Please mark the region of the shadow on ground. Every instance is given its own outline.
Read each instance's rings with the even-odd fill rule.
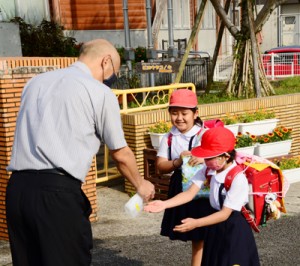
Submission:
[[[191,246],[189,242],[173,241],[168,240],[168,238],[157,235],[147,235],[145,236],[126,236],[110,238],[102,240],[98,239],[94,239],[93,260],[93,266],[116,265],[121,265],[138,266],[142,265],[147,266],[153,265],[162,266],[190,266]],[[286,216],[275,222],[270,221],[266,227],[262,228],[259,234],[255,233],[255,236],[261,262],[261,266],[300,265],[300,258],[299,254],[300,246],[300,215],[296,216]]]

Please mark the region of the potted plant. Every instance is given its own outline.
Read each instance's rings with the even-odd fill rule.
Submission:
[[[283,158],[280,160],[273,161],[281,168],[279,169],[281,169],[284,176],[288,181],[290,183],[294,183],[300,181],[300,157],[291,157],[289,158]]]
[[[150,135],[151,143],[154,149],[158,149],[160,144],[160,142],[165,134],[169,132],[172,126],[171,122],[161,121],[160,121],[151,126],[150,126],[148,130]]]
[[[239,126],[239,119],[238,115],[225,114],[227,116],[221,119],[223,122],[225,127],[232,131],[232,133],[236,136],[238,134]]]
[[[239,131],[236,137],[236,142],[235,147],[236,151],[245,153],[253,155],[254,153],[255,143],[256,145],[257,140],[256,136],[249,133],[243,134],[240,132]]]
[[[287,128],[283,126],[281,126],[276,128],[270,133],[261,135],[257,137],[257,141],[258,143],[255,148],[254,154],[262,157],[269,158],[275,157],[278,156],[283,156],[288,154],[291,148],[292,141],[291,134],[292,130],[291,128]]]
[[[267,111],[263,109],[259,109],[253,112],[247,112],[239,116],[240,123],[239,127],[239,131],[243,134],[247,133],[245,132],[249,132],[252,134],[257,135],[261,135],[266,134],[273,131],[277,124],[279,120],[275,118],[275,113],[271,111]]]

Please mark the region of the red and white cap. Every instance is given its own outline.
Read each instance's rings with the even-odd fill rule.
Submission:
[[[197,99],[197,95],[192,91],[188,89],[179,89],[174,91],[173,91],[170,97],[169,106],[170,107],[178,107],[193,108],[197,107],[198,103]]]
[[[199,146],[191,150],[192,155],[197,157],[204,158],[210,158],[215,157],[233,150],[235,146],[236,140],[236,139],[233,133],[228,129],[224,127],[215,127],[217,128],[212,128],[207,130],[203,135],[201,141],[201,146]]]

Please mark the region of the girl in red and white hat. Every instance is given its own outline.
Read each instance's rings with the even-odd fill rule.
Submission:
[[[172,173],[169,186],[168,194],[168,198],[171,198],[182,192],[182,170],[183,158],[189,160],[188,163],[191,166],[199,166],[203,164],[203,159],[191,155],[190,149],[201,144],[201,137],[205,130],[202,122],[199,116],[197,107],[198,103],[196,94],[192,91],[187,89],[180,89],[173,92],[170,97],[169,108],[169,113],[173,126],[170,132],[162,139],[157,156],[157,167],[161,173]],[[188,232],[182,233],[176,232],[172,229],[177,225],[181,224],[181,220],[188,217],[197,218],[203,217],[211,214],[213,210],[210,206],[208,198],[199,198],[181,206],[168,209],[165,211],[161,227],[161,235],[166,236],[173,240],[192,241],[192,266],[200,266],[203,248],[203,241],[206,228],[196,228]]]
[[[149,203],[144,209],[149,212],[157,212],[190,202],[204,184],[208,175],[211,176],[210,185],[210,204],[215,209],[214,213],[206,217],[195,219],[190,217],[182,220],[180,225],[175,226],[173,230],[176,232],[188,232],[198,227],[208,226],[201,265],[214,266],[248,265],[255,266],[260,265],[255,241],[252,230],[240,210],[248,201],[248,182],[246,176],[242,172],[237,175],[233,181],[230,188],[227,192],[224,188],[224,184],[225,178],[228,172],[237,165],[235,161],[235,137],[230,130],[220,127],[207,130],[203,135],[201,146],[197,147],[192,150],[192,155],[198,157],[203,158],[206,166],[197,172],[192,179],[193,183],[188,190],[179,194],[172,198],[165,201],[154,201]]]

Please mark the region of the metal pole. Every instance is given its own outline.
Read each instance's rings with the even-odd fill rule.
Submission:
[[[151,19],[151,15],[152,11],[151,6],[151,0],[146,0],[146,6],[147,24],[147,30],[148,44],[148,48],[151,52],[153,49],[153,43],[152,34]],[[150,73],[149,75],[149,79],[150,85],[151,87],[156,85],[155,84],[154,73]],[[149,62],[153,62],[154,61],[152,55],[149,59]]]
[[[167,4],[168,14],[168,28],[169,44],[169,49],[173,49],[174,47],[174,42],[173,25],[173,2],[172,0],[168,0]]]
[[[44,8],[45,16],[46,20],[50,21],[51,18],[50,17],[49,1],[45,0],[44,1]]]
[[[20,0],[16,0],[14,1],[15,5],[15,17],[21,17],[20,10]]]
[[[125,53],[129,51],[131,47],[130,38],[129,22],[128,17],[128,4],[127,0],[123,0],[123,10],[124,22],[125,40]],[[131,75],[132,69],[132,63],[130,59],[128,58],[126,58],[126,65],[128,66],[129,74],[130,75]]]
[[[174,47],[174,43],[173,26],[173,0],[168,0],[167,4],[168,14],[168,30],[169,40],[168,55],[170,62],[174,62],[178,52],[177,51]],[[171,76],[172,83],[174,83],[174,82],[176,75],[175,73],[172,73]]]

